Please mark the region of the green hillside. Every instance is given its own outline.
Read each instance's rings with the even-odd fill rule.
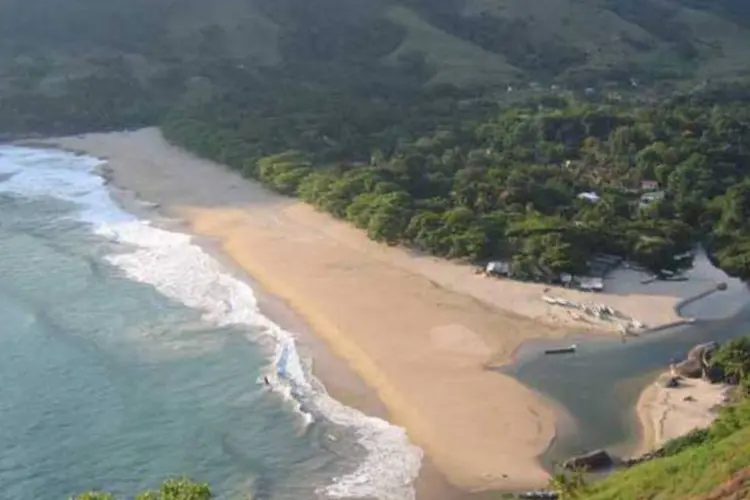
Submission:
[[[0,0],[0,140],[39,135],[57,135],[158,125],[169,140],[197,154],[223,163],[281,193],[295,196],[366,231],[371,238],[448,258],[509,260],[515,278],[552,281],[562,273],[587,274],[590,259],[600,253],[619,255],[662,277],[691,266],[690,250],[700,242],[730,275],[750,280],[750,5],[744,0],[194,0]],[[745,402],[723,420],[734,430],[690,437],[697,442],[670,457],[634,468],[579,493],[595,499],[730,499],[710,492],[726,481],[732,491],[741,491],[750,463]],[[580,194],[595,192],[594,202]]]
[[[750,70],[750,10],[742,0],[553,0],[542,2],[519,0],[381,0],[364,1],[318,0],[310,2],[295,0],[130,0],[104,3],[93,0],[1,0],[0,5],[0,70],[18,71],[19,55],[52,60],[59,72],[82,73],[87,59],[125,55],[152,66],[162,66],[177,58],[186,60],[221,39],[219,53],[249,66],[288,65],[304,58],[307,62],[346,59],[352,64],[362,57],[361,50],[382,56],[384,62],[392,61],[402,54],[418,50],[433,64],[435,82],[460,84],[553,81],[592,85],[607,80],[678,78],[697,79],[734,76]]]
[[[596,9],[582,8],[587,2],[553,2],[543,12],[528,2],[473,0],[380,2],[371,0],[222,0],[209,4],[195,0],[134,0],[111,6],[92,0],[60,0],[46,4],[36,0],[4,0],[3,8],[18,15],[14,24],[0,17],[12,43],[4,46],[6,70],[0,89],[0,135],[66,134],[159,124],[168,139],[200,155],[222,162],[282,193],[297,196],[361,228],[374,239],[413,247],[436,255],[471,260],[504,259],[512,262],[516,278],[550,281],[561,273],[586,274],[588,261],[601,252],[628,258],[657,275],[678,272],[691,265],[689,250],[699,242],[709,249],[720,266],[735,277],[750,278],[750,165],[749,86],[741,80],[698,85],[676,94],[628,82],[609,90],[568,92],[560,87],[508,92],[508,80],[533,75],[541,79],[573,74],[591,61],[583,42],[610,52],[614,47],[595,40],[624,26],[661,50],[664,61],[683,68],[721,64],[718,56],[702,59],[701,50],[684,49],[699,28],[720,27],[725,37],[730,16],[742,22],[744,10],[730,11],[731,2],[694,10],[667,1],[599,2]],[[642,202],[641,182],[656,181],[661,198],[655,203]],[[610,24],[606,30],[576,24],[592,12]],[[589,203],[578,196],[593,190],[601,203]],[[690,29],[683,23],[703,19]],[[46,31],[39,21],[55,23]]]
[[[671,500],[743,499],[750,497],[750,423],[748,419],[748,403],[743,404],[724,413],[724,419],[736,418],[732,429],[727,436],[699,445],[691,447],[673,456],[656,460],[617,474],[601,483],[592,485],[589,491],[573,498],[589,500],[613,500],[636,499]],[[724,424],[720,421],[715,429]]]
[[[718,418],[709,429],[701,429],[667,443],[664,448],[665,457],[655,459],[615,474],[601,482],[570,488],[559,488],[562,500],[624,500],[639,499],[662,500],[742,500],[750,498],[750,400],[747,395],[750,379],[750,338],[731,341],[722,346],[714,360],[714,365],[720,367],[733,381],[739,381],[735,402],[721,410]],[[559,475],[557,483],[567,483]]]

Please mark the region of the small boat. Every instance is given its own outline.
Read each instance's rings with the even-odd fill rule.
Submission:
[[[573,344],[567,347],[548,349],[543,352],[548,355],[559,354],[566,354],[575,353],[577,348],[576,344]]]

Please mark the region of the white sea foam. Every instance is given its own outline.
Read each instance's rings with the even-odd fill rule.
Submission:
[[[329,396],[310,376],[298,354],[294,335],[284,330],[260,312],[254,291],[245,283],[233,277],[214,259],[193,243],[189,235],[165,231],[124,211],[112,200],[102,178],[96,174],[96,167],[103,163],[98,159],[51,150],[0,146],[0,172],[6,179],[0,183],[0,192],[16,193],[25,196],[49,196],[75,203],[78,207],[77,218],[92,225],[93,232],[122,245],[121,251],[106,257],[109,262],[123,271],[128,278],[151,285],[164,295],[202,312],[204,321],[220,326],[248,326],[253,341],[263,337],[271,338],[275,349],[269,381],[275,390],[294,405],[307,424],[319,415],[338,425],[352,428],[368,455],[353,472],[336,478],[332,484],[318,490],[321,495],[339,498],[365,497],[386,500],[410,500],[414,498],[413,483],[421,466],[422,451],[410,443],[403,429],[345,406]]]

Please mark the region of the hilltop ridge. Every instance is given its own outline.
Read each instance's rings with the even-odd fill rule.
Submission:
[[[125,55],[141,74],[178,61],[191,62],[199,54],[215,54],[248,66],[275,67],[314,62],[353,65],[367,61],[393,65],[405,60],[421,61],[433,72],[431,82],[459,84],[512,84],[547,81],[585,85],[610,81],[724,78],[748,73],[750,64],[750,7],[737,0],[708,1],[700,0],[557,0],[541,3],[522,0],[370,0],[320,0],[305,2],[298,0],[156,0],[149,2],[133,0],[108,4],[87,0],[43,2],[35,1],[3,0],[0,4],[0,34],[5,42],[0,50],[0,72],[6,79],[30,65],[40,72],[69,75],[85,73],[97,59]]]

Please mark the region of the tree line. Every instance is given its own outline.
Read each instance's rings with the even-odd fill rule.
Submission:
[[[0,98],[0,133],[62,134],[159,124],[169,140],[203,156],[223,163],[281,193],[300,198],[365,230],[375,240],[404,245],[440,256],[478,261],[501,258],[511,262],[516,278],[550,280],[563,273],[585,274],[590,258],[602,253],[621,256],[656,274],[671,274],[690,266],[690,252],[700,241],[726,272],[744,279],[750,278],[750,229],[744,222],[750,214],[750,83],[713,85],[685,94],[650,102],[640,95],[612,97],[548,91],[515,96],[497,88],[430,85],[431,69],[421,54],[408,54],[393,66],[380,61],[392,43],[369,43],[381,34],[396,38],[400,35],[386,24],[368,27],[373,31],[353,32],[357,17],[343,9],[338,15],[354,18],[340,28],[349,44],[324,43],[319,30],[288,29],[282,49],[294,54],[297,46],[309,46],[311,63],[300,56],[274,68],[243,67],[227,57],[221,30],[202,33],[201,52],[194,54],[188,66],[181,59],[158,67],[146,78],[136,72],[125,57],[102,57],[93,73],[64,81],[55,93],[41,93],[38,89],[50,75],[43,59],[19,66]],[[647,194],[640,188],[648,180],[657,194]],[[267,5],[269,15],[279,17],[278,6]]]
[[[734,88],[721,92],[711,91],[648,104],[594,101],[570,96],[537,98],[525,103],[503,106],[464,96],[449,96],[399,107],[394,99],[393,111],[363,102],[351,116],[337,111],[334,123],[305,119],[304,112],[277,117],[284,124],[279,131],[239,94],[228,93],[207,107],[186,107],[169,115],[162,125],[168,139],[205,156],[227,164],[283,194],[298,197],[365,230],[375,240],[414,247],[439,256],[472,260],[509,259],[518,277],[548,279],[562,273],[585,273],[589,259],[600,253],[622,256],[657,274],[677,272],[691,265],[690,252],[699,241],[706,245],[724,270],[743,279],[750,278],[750,227],[744,222],[750,214],[750,109],[742,91]],[[359,125],[357,113],[373,118],[365,127]],[[656,194],[644,196],[644,180]],[[476,107],[462,116],[460,110]]]

